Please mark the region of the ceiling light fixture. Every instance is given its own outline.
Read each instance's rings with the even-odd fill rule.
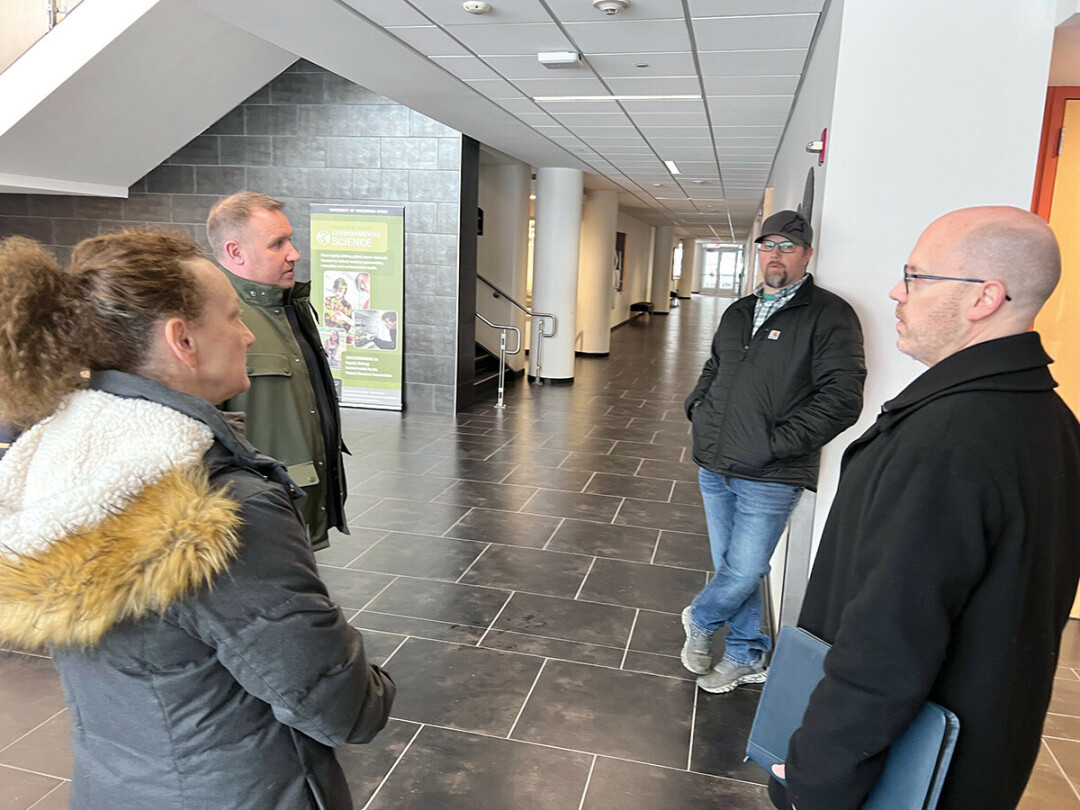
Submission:
[[[537,54],[539,63],[550,69],[558,69],[578,66],[581,56],[579,53],[575,52],[564,51],[562,52],[541,52]]]
[[[664,163],[668,169],[671,174],[676,175],[680,174],[680,171],[677,166],[673,160],[665,160]]]
[[[593,95],[571,96],[536,96],[531,99],[539,103],[564,102],[618,101],[653,101],[676,100],[701,100],[701,94],[692,94],[688,95]]]

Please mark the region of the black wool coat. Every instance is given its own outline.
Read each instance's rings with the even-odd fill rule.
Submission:
[[[800,810],[841,810],[859,807],[879,774],[885,752],[928,698],[957,713],[961,729],[939,808],[1006,809],[1018,803],[1035,760],[1055,670],[1061,634],[1073,602],[1080,569],[1080,424],[1058,396],[1038,334],[1029,333],[981,343],[952,355],[926,371],[885,407],[874,425],[846,450],[838,489],[823,535],[798,624],[833,645],[825,661],[825,677],[814,693],[800,729],[793,736],[787,765],[788,797]]]
[[[727,307],[712,341],[712,353],[684,407],[693,424],[693,459],[698,465],[714,473],[750,480],[789,484],[815,490],[822,446],[856,421],[861,411],[865,368],[861,326],[853,309],[842,298],[815,285],[810,275],[789,302],[767,319],[757,333],[751,336],[756,296],[746,296]]]

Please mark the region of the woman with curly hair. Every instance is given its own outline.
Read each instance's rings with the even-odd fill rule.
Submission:
[[[48,647],[61,678],[72,721],[74,763],[71,808],[249,808],[253,809],[352,808],[349,789],[332,747],[369,740],[385,725],[395,689],[388,675],[366,661],[361,637],[327,596],[293,500],[301,493],[278,462],[259,454],[227,425],[214,405],[248,388],[245,353],[252,341],[227,278],[184,236],[133,231],[96,237],[78,244],[66,272],[36,243],[16,237],[0,242],[0,417],[25,430],[0,463],[0,641],[24,647]]]

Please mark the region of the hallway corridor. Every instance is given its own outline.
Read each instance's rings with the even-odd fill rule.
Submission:
[[[699,692],[677,657],[683,638],[679,613],[706,580],[710,561],[683,403],[703,364],[725,300],[695,296],[663,316],[644,315],[614,330],[610,358],[578,358],[573,386],[514,386],[503,412],[486,403],[456,417],[345,410],[351,536],[337,535],[317,557],[331,593],[364,636],[370,658],[385,665],[399,686],[391,722],[372,744],[338,749],[359,809],[381,810],[684,810],[769,808],[762,770],[741,760],[760,687],[741,687],[726,696]],[[0,810],[57,810],[66,806],[71,766],[68,719],[57,677],[46,657],[14,651],[0,652]],[[1080,635],[1072,622],[1066,638],[1042,753],[1022,808],[1080,808]]]

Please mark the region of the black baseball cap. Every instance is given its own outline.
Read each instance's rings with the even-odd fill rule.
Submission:
[[[761,235],[754,242],[760,242],[772,235],[780,235],[801,246],[810,247],[813,239],[813,230],[808,221],[799,213],[789,210],[784,210],[775,213],[764,220],[761,230]]]

